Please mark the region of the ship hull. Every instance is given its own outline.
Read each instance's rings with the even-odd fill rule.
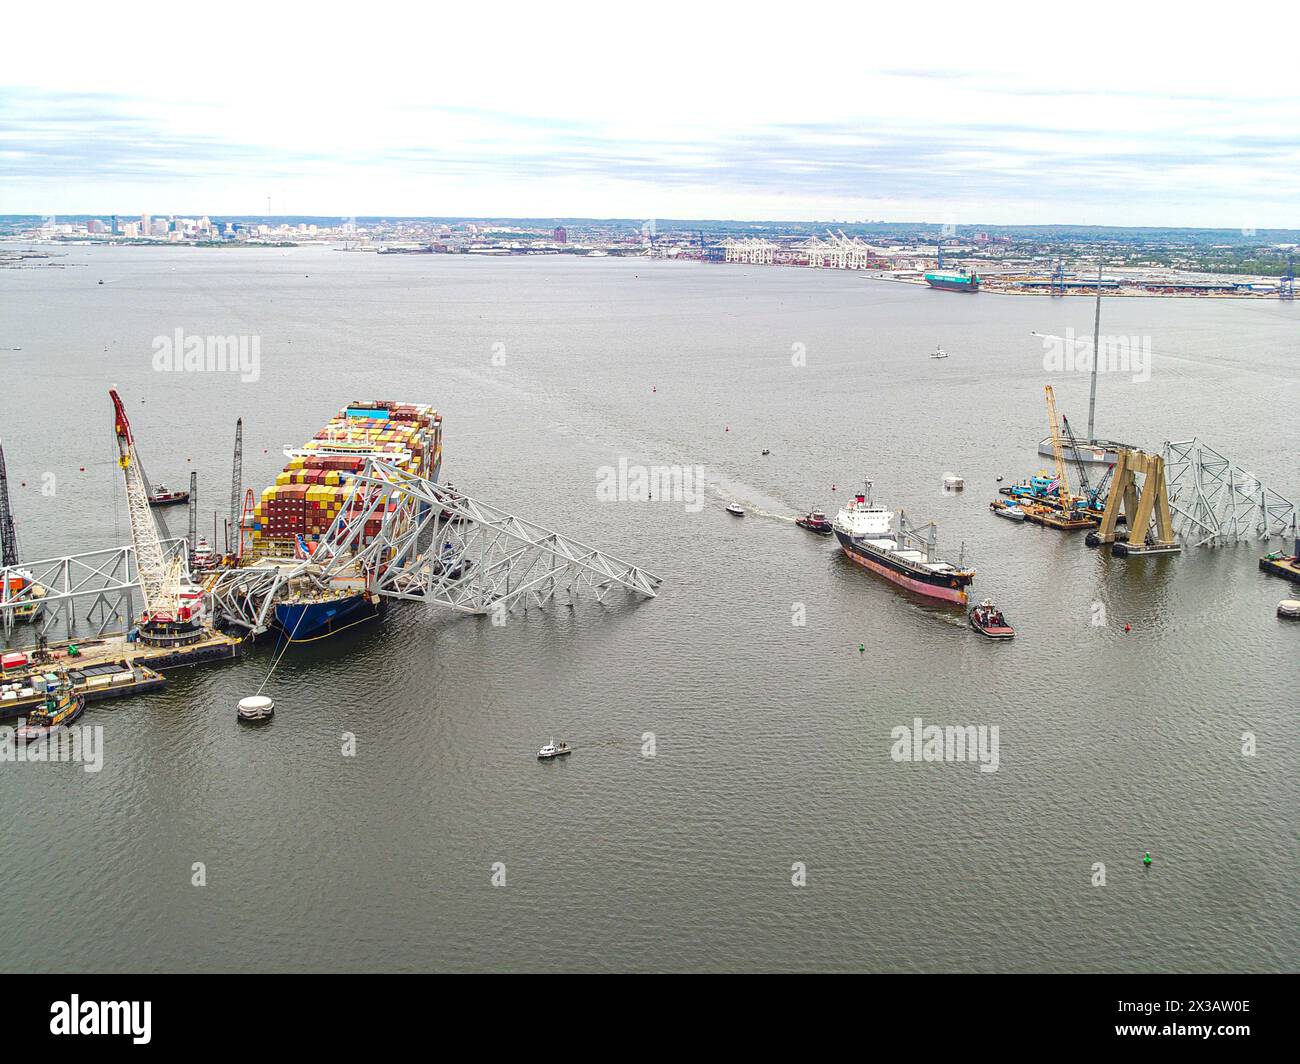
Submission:
[[[376,618],[382,614],[382,599],[372,602],[363,595],[358,595],[318,602],[282,602],[275,606],[275,625],[293,642],[305,642],[335,634],[347,628]]]
[[[967,576],[958,577],[931,573],[921,574],[909,569],[903,569],[889,559],[878,555],[836,530],[835,534],[846,557],[857,564],[901,587],[923,596],[963,606],[969,601],[966,587],[971,579]]]
[[[979,291],[979,281],[968,281],[950,280],[943,278],[926,276],[925,281],[931,288],[948,291],[974,293]]]

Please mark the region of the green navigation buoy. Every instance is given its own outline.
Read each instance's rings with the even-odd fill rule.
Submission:
[[[859,644],[859,653],[862,654],[865,652],[865,645],[863,644]]]
[[[1144,866],[1150,866],[1152,863],[1152,858],[1149,852],[1145,852],[1143,860]]]

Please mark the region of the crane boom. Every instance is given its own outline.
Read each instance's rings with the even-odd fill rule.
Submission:
[[[3,447],[0,445],[0,565],[7,568],[18,565],[18,554],[15,528],[10,503]]]
[[[138,576],[144,603],[144,622],[171,622],[177,618],[183,559],[175,557],[169,565],[164,555],[156,524],[149,503],[149,495],[136,451],[134,438],[121,398],[115,390],[111,389],[109,393],[114,405],[115,431],[119,454],[118,463],[123,472]]]
[[[242,517],[240,509],[242,486],[242,448],[243,444],[242,417],[237,420],[232,469],[232,481],[230,497],[230,538],[232,543],[240,541],[240,524]],[[236,548],[231,551],[237,554],[241,551]]]
[[[1046,385],[1045,390],[1052,444],[1058,483],[1058,497],[1063,508],[1068,515],[1073,506],[1061,440],[1061,431],[1052,386]]]

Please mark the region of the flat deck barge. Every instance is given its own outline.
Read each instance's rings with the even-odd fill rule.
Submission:
[[[1266,557],[1259,559],[1259,570],[1288,579],[1300,585],[1300,557]]]
[[[125,697],[160,689],[166,684],[165,671],[196,665],[237,659],[242,649],[242,639],[213,631],[195,643],[180,647],[159,648],[129,641],[121,635],[85,641],[71,640],[49,645],[41,655],[32,649],[9,652],[23,654],[27,660],[21,665],[4,669],[0,676],[0,720],[20,717],[27,709],[44,701],[47,677],[66,670],[76,690],[84,694],[88,702]],[[69,650],[73,645],[79,651],[74,655]]]

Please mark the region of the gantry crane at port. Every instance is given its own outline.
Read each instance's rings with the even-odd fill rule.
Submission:
[[[137,573],[144,604],[140,627],[141,640],[152,643],[173,643],[191,637],[192,627],[181,615],[181,583],[188,570],[183,554],[165,555],[149,502],[149,489],[144,478],[129,421],[122,401],[116,390],[110,389],[109,394],[114,406],[114,431],[119,453],[118,463],[123,472]]]

